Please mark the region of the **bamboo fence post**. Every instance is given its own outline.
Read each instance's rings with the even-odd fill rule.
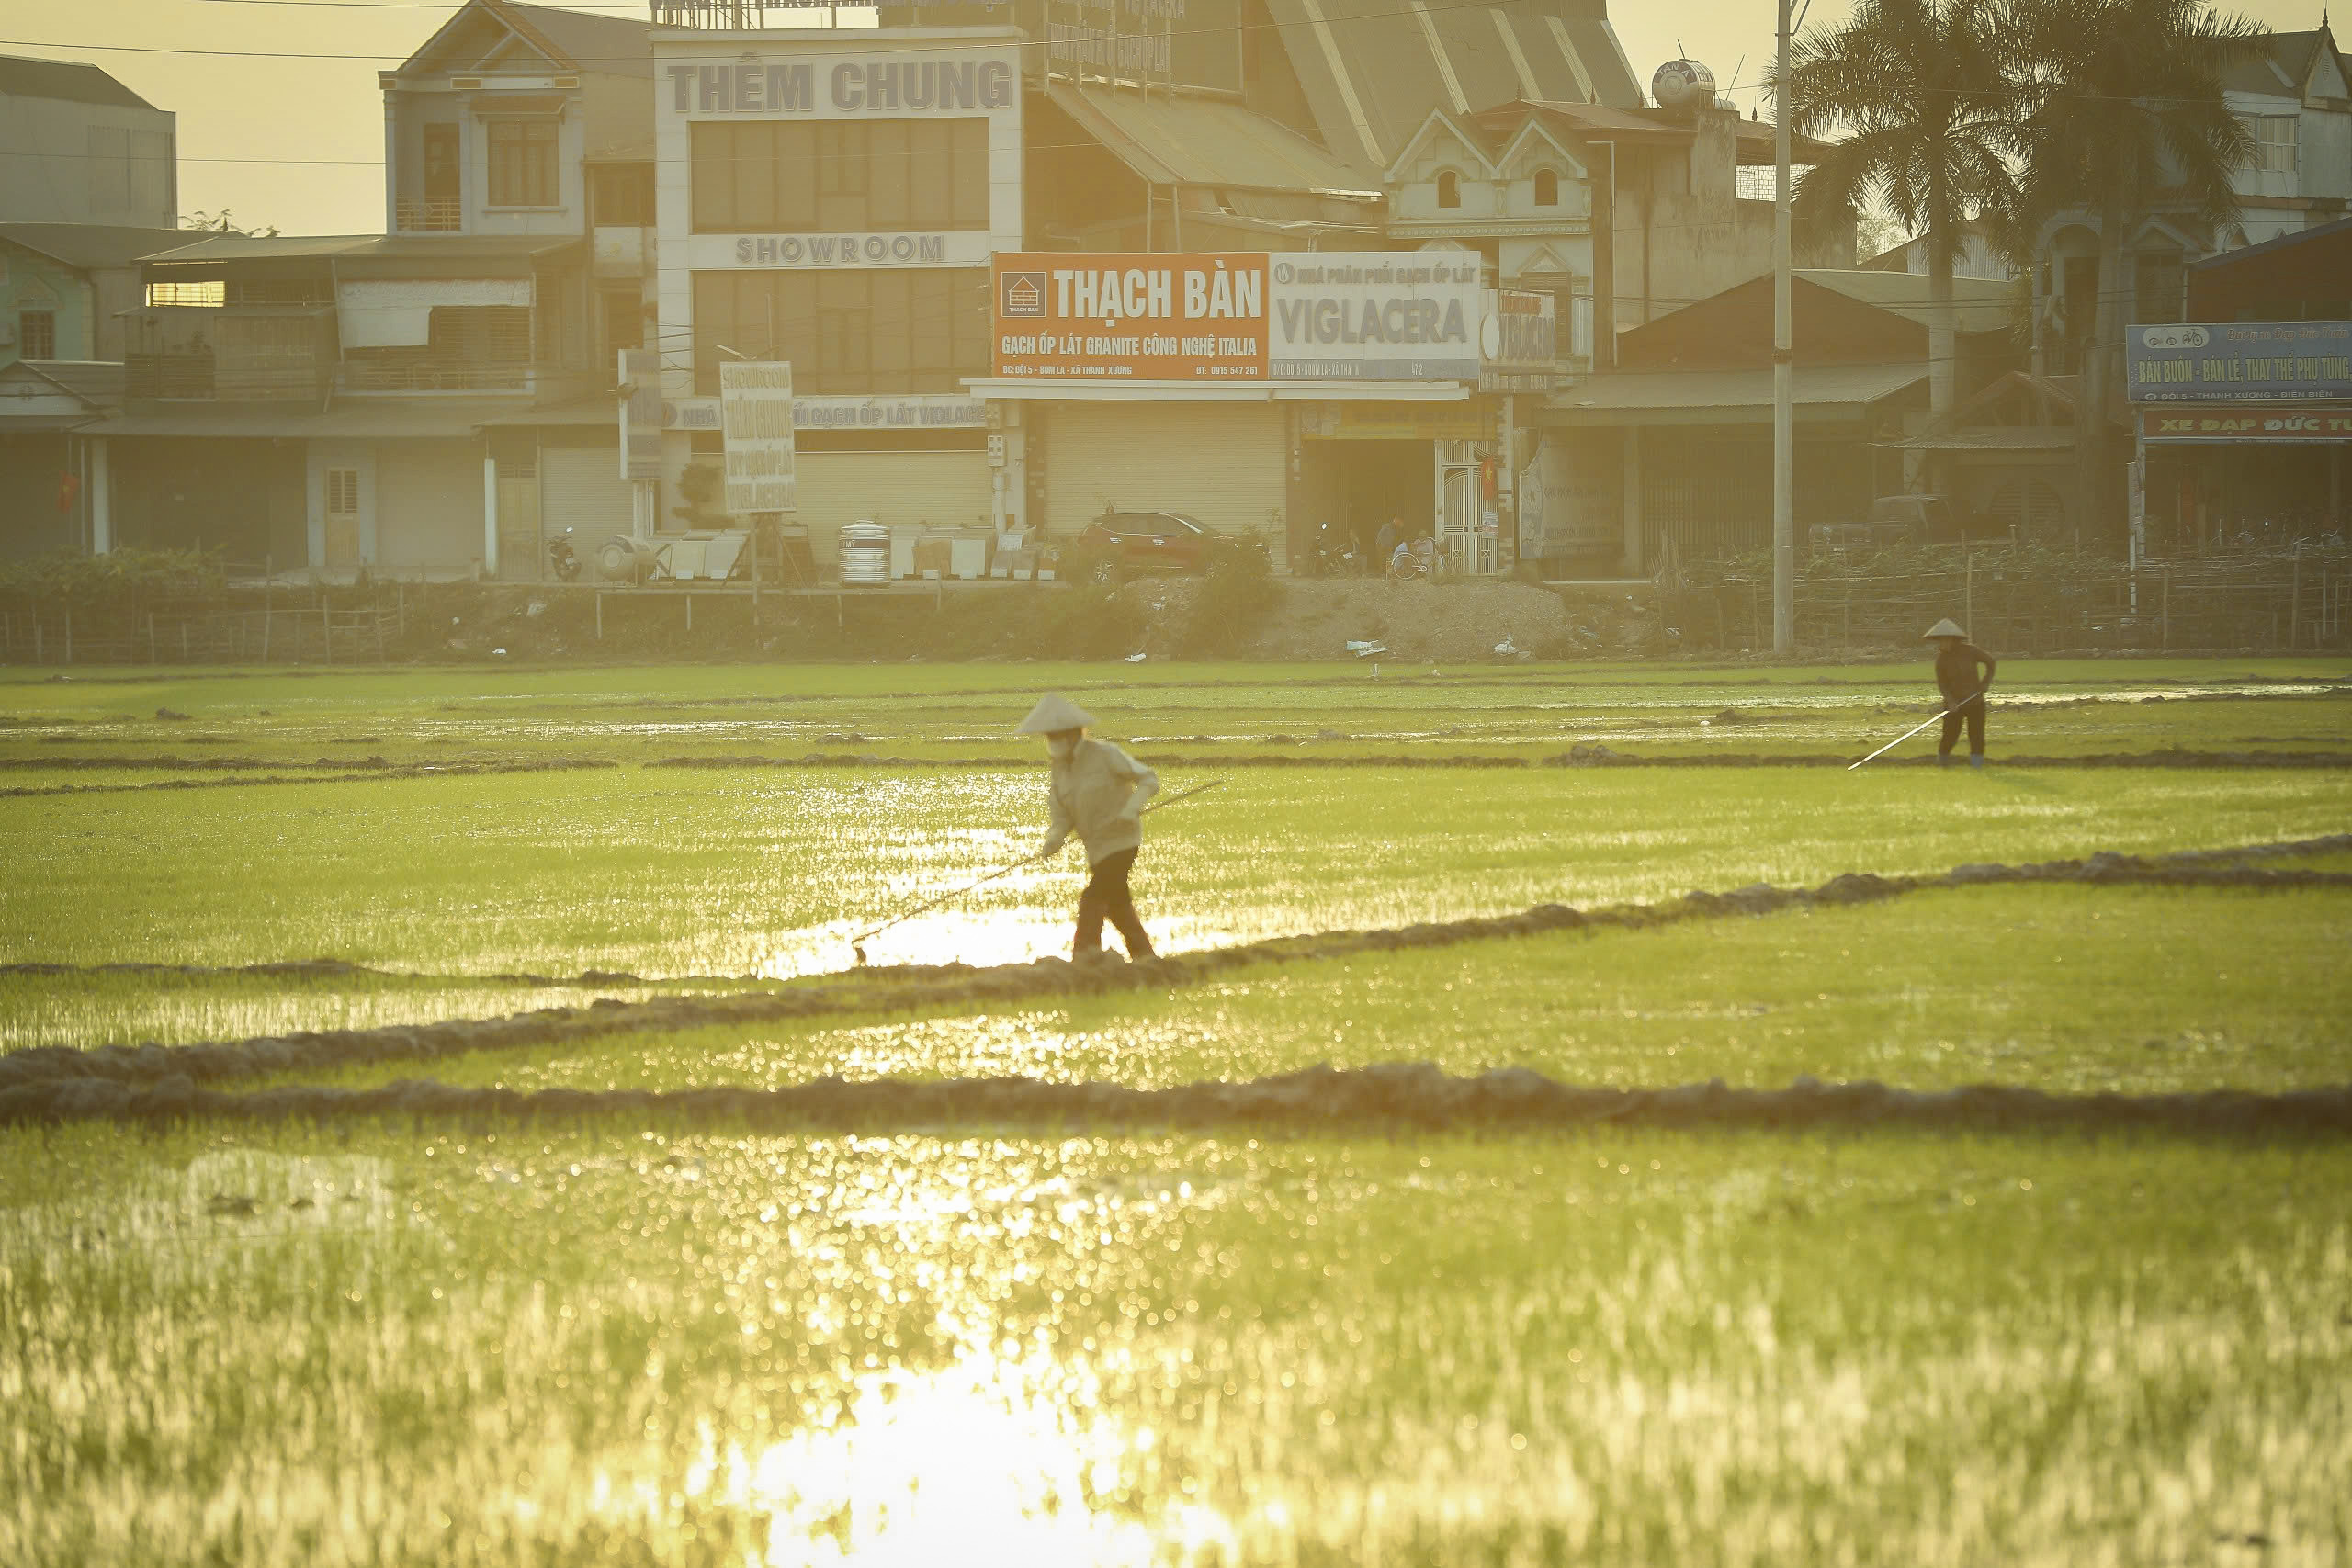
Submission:
[[[33,638],[36,665],[45,664],[45,653],[42,625],[36,616],[33,631]]]
[[[2289,646],[2290,649],[2300,646],[2300,578],[2301,542],[2298,539],[2293,559],[2290,579],[2290,596]]]
[[[2160,650],[2169,651],[2171,620],[2170,610],[2170,592],[2172,574],[2168,569],[2162,573],[2159,624],[2160,627]]]
[[[271,594],[266,586],[264,592],[263,630],[261,661],[266,664],[270,661],[272,635]]]
[[[188,623],[184,619],[180,627],[182,663],[190,662],[190,653]]]
[[[73,626],[70,605],[64,608],[63,616],[64,638],[64,664],[71,665],[74,661],[73,640]]]
[[[151,666],[156,665],[159,661],[157,654],[157,643],[154,615],[151,610],[146,615],[146,627],[150,656],[149,661]]]

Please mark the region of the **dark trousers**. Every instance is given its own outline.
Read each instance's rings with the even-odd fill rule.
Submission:
[[[1130,848],[1109,855],[1092,864],[1091,877],[1081,893],[1078,908],[1074,951],[1078,955],[1101,949],[1101,928],[1106,916],[1123,938],[1131,961],[1154,956],[1154,951],[1135,906],[1127,881],[1137,852]]]
[[[1947,713],[1943,718],[1939,750],[1939,756],[1949,756],[1952,751],[1964,722],[1967,729],[1971,754],[1982,756],[1985,750],[1985,700],[1980,693],[1960,707]]]

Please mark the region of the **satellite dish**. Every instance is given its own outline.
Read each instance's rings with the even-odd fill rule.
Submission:
[[[1710,69],[1702,63],[1690,59],[1675,59],[1661,65],[1652,76],[1651,95],[1660,107],[1687,115],[1714,103],[1717,85]]]

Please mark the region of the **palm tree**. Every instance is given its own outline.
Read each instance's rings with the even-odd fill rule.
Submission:
[[[2232,65],[2261,51],[2267,29],[2252,20],[2211,10],[2203,0],[2033,0],[2018,7],[2014,33],[2023,61],[2020,91],[2029,107],[2021,147],[2025,173],[2020,234],[2029,242],[2041,222],[2068,210],[2095,212],[2099,221],[2096,309],[2076,401],[2076,449],[2084,533],[2110,523],[2111,477],[2106,410],[2117,378],[2127,288],[2122,261],[2129,223],[2157,208],[2194,217],[2219,243],[2237,226],[2238,202],[2231,176],[2256,154],[2252,135],[2224,102],[2222,79]]]
[[[1947,413],[1954,402],[1957,344],[1951,307],[1954,264],[1971,219],[2005,216],[2019,195],[2011,155],[2018,146],[2020,115],[1999,12],[1990,0],[1863,0],[1842,28],[1807,32],[1792,50],[1791,129],[1806,136],[1843,133],[1818,152],[1793,196],[1795,222],[1816,230],[1865,205],[1878,204],[1926,241],[1930,301],[1930,404],[1936,415]]]

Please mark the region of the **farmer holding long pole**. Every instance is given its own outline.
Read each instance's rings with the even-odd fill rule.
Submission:
[[[1964,629],[1947,617],[1938,622],[1921,639],[1938,644],[1934,671],[1945,708],[1939,747],[1939,765],[1951,766],[1953,750],[1964,722],[1969,736],[1971,767],[1982,768],[1985,761],[1986,693],[1997,666],[1994,657],[1970,641]]]
[[[1057,854],[1073,830],[1080,836],[1092,870],[1077,909],[1073,959],[1081,963],[1103,953],[1100,931],[1106,916],[1123,937],[1131,961],[1156,955],[1129,892],[1128,877],[1141,843],[1140,818],[1148,799],[1160,788],[1157,773],[1110,742],[1089,739],[1086,732],[1093,717],[1057,693],[1043,696],[1014,733],[1046,735],[1050,757],[1050,828],[1039,850],[1040,859]]]

